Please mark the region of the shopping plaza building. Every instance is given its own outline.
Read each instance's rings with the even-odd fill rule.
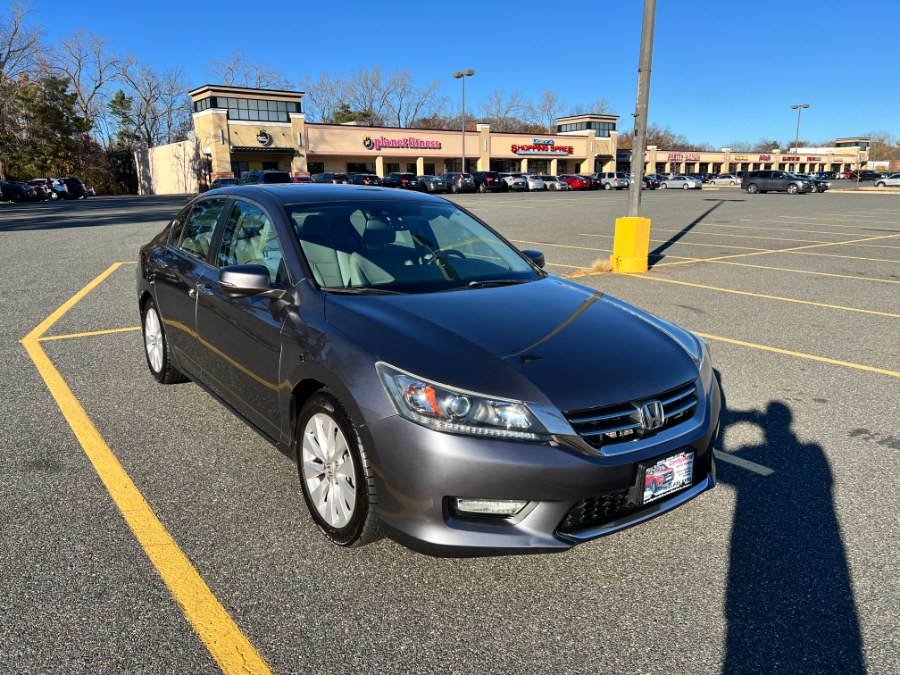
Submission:
[[[251,169],[279,169],[297,176],[326,172],[373,173],[382,176],[395,171],[437,175],[462,169],[465,151],[465,170],[518,171],[549,175],[630,169],[630,151],[617,151],[617,115],[587,114],[559,118],[555,135],[493,132],[488,124],[477,124],[471,132],[311,123],[306,122],[302,104],[303,92],[206,85],[189,92],[193,105],[194,134],[190,140],[138,151],[136,157],[140,189],[145,195],[200,192],[215,178],[236,177]],[[725,147],[721,152],[678,152],[661,150],[651,146],[645,155],[646,173],[719,173],[767,168],[809,171],[840,171],[858,167],[865,152],[857,146],[797,150],[787,153],[733,153]],[[867,139],[839,139],[862,142]]]

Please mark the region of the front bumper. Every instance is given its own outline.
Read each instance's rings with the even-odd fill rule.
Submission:
[[[413,549],[435,555],[485,555],[561,551],[580,543],[635,525],[673,509],[716,485],[712,448],[718,429],[721,396],[714,377],[696,424],[686,424],[690,431],[654,444],[644,444],[641,450],[606,456],[596,451],[586,452],[579,438],[561,437],[547,443],[525,443],[477,438],[436,432],[394,415],[366,426],[379,498],[377,515],[399,541]],[[694,451],[693,485],[650,504],[638,506],[621,495],[632,494],[640,478],[637,465],[685,449]],[[519,515],[510,519],[461,515],[452,512],[451,498],[528,500],[531,504]],[[616,507],[597,510],[596,502],[613,501]],[[584,504],[589,504],[590,517],[584,517]]]

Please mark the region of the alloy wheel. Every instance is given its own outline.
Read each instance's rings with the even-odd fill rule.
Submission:
[[[301,473],[310,501],[321,519],[333,528],[341,529],[349,524],[355,512],[357,496],[356,474],[353,456],[345,435],[334,418],[322,411],[310,417],[303,432]]]

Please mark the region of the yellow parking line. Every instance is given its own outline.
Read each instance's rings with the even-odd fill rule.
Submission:
[[[511,242],[533,245],[549,246],[559,248],[611,253],[612,249],[596,248],[571,245],[567,245],[548,242],[542,242],[510,239]],[[667,257],[676,258],[691,261],[696,260],[696,258],[690,258],[682,256],[665,256]]]
[[[711,227],[757,231],[762,230],[771,230],[781,232],[785,232],[784,223],[777,227],[769,227],[756,225],[752,226],[746,225],[736,225],[719,223],[703,222],[702,227]],[[791,227],[788,231],[792,233],[796,232],[826,235],[834,234],[839,235],[856,236],[858,232],[842,232],[813,230],[799,229]],[[765,222],[774,223],[773,221],[753,221],[756,222]]]
[[[873,227],[856,227],[852,225],[844,223],[830,223],[818,221],[817,222],[807,223],[804,222],[796,224],[807,225],[813,225],[821,227],[826,227],[843,228],[860,231],[871,231]],[[782,228],[787,225],[792,225],[795,223],[787,223],[783,220],[765,219],[738,219],[738,222],[763,223],[768,223],[782,226]],[[865,225],[878,225],[875,223],[865,223]],[[892,225],[897,223],[888,223]],[[881,229],[886,229],[882,227]]]
[[[126,332],[141,331],[141,326],[136,326],[130,327],[103,330],[79,333],[38,337],[37,340],[41,342],[77,338],[102,335]]]
[[[107,444],[74,394],[44,351],[40,343],[42,335],[83,297],[120,267],[116,262],[43,321],[20,341],[28,353],[101,480],[141,546],[167,586],[176,602],[224,673],[270,673],[268,665],[242,633],[160,521]]]
[[[900,260],[890,259],[885,259],[865,257],[823,253],[806,251],[787,251],[791,255],[805,255],[812,256],[829,257],[861,261],[866,261],[899,264]]]
[[[882,235],[840,242],[817,244],[779,249],[766,250],[742,254],[734,254],[726,256],[721,256],[698,260],[695,262],[707,262],[741,257],[745,257],[775,253],[786,253],[798,251],[805,251],[809,249],[835,246],[900,237],[900,233],[888,235]],[[687,264],[684,262],[673,262],[654,265],[655,267]],[[889,262],[897,262],[895,261],[886,261]]]
[[[654,243],[677,245],[695,246],[704,247],[732,249],[755,251],[768,252],[775,249],[770,249],[755,247],[726,245],[724,244],[706,244],[693,242],[681,241],[673,242],[669,239],[650,239],[649,242]],[[614,235],[580,233],[580,236],[614,239]],[[680,230],[671,230],[674,232],[680,232]],[[666,256],[669,257],[676,257],[674,256]]]
[[[629,275],[629,277],[674,284],[721,292],[765,299],[846,311],[896,318],[900,319],[900,314],[848,307],[784,297],[711,286],[689,282],[646,275]]]
[[[801,270],[793,268],[786,268],[760,265],[756,265],[722,260],[723,261],[710,261],[711,264],[719,264],[744,267],[810,275],[831,277],[854,280],[882,283],[896,284],[900,284],[900,280],[894,280],[830,273]]]
[[[713,237],[741,238],[754,240],[779,241],[807,243],[812,243],[833,244],[838,242],[831,240],[811,240],[779,237],[775,237],[767,235],[753,236],[700,231],[701,230],[691,230],[690,235],[703,235]],[[865,247],[885,249],[900,249],[900,246],[895,246],[878,244],[860,243],[850,243],[843,245],[857,247]],[[653,227],[653,232],[666,232],[679,233],[681,230],[671,229],[662,229]],[[681,239],[678,243],[682,243],[690,245],[692,243]]]
[[[896,377],[900,377],[900,372],[844,361],[809,354],[795,351],[782,349],[765,345],[743,341],[725,337],[701,333],[695,333],[705,339],[722,342],[766,351],[815,361]]]

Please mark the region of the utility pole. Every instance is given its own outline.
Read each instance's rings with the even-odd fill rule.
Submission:
[[[642,273],[648,271],[649,242],[651,220],[639,216],[644,170],[644,160],[648,119],[649,95],[655,16],[656,0],[644,0],[643,20],[640,50],[636,107],[634,115],[635,121],[631,166],[632,175],[634,179],[630,185],[628,216],[616,220],[613,254],[610,259],[612,271],[623,273]]]

